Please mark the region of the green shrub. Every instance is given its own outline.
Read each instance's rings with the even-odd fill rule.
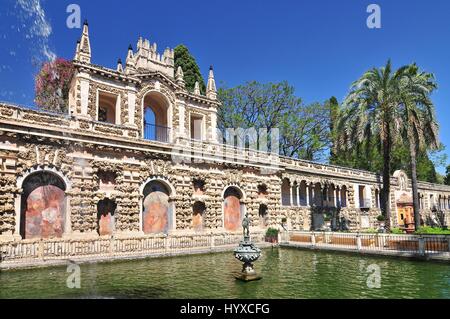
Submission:
[[[374,228],[371,228],[367,229],[361,230],[361,233],[378,233],[378,230]]]
[[[391,228],[391,233],[394,234],[404,234],[404,231],[402,229],[398,228]]]
[[[269,228],[266,232],[266,237],[277,237],[279,232],[279,230],[274,228]]]
[[[378,216],[377,217],[377,221],[382,222],[386,220],[385,217],[386,216],[380,215]]]
[[[445,235],[450,235],[450,230],[446,230],[441,228],[435,228],[428,226],[423,226],[425,227],[421,227],[414,233],[417,234],[428,234]]]

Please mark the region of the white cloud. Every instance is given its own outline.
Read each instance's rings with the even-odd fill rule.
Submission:
[[[22,26],[25,26],[26,34],[26,39],[32,39],[34,45],[37,47],[39,54],[48,60],[52,60],[56,59],[56,54],[50,49],[49,38],[52,33],[52,29],[51,25],[48,21],[40,0],[17,0],[17,4],[21,10],[18,12],[18,16],[22,21]]]

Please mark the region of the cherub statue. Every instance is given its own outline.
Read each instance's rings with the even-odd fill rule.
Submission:
[[[246,213],[244,218],[242,222],[243,230],[244,237],[249,237],[250,235],[249,230],[250,224],[250,220],[248,216],[248,213]]]

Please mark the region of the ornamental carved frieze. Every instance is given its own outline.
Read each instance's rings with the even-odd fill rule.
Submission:
[[[152,177],[160,177],[168,180],[172,183],[175,183],[176,181],[174,178],[174,171],[171,162],[162,160],[152,159],[154,160],[146,160],[144,165],[140,166],[140,178],[141,182],[145,182],[147,180]]]
[[[91,165],[92,166],[93,180],[96,183],[100,182],[99,181],[99,172],[108,172],[112,173],[116,176],[115,180],[115,184],[120,184],[123,182],[124,174],[124,165],[121,163],[117,163],[106,161],[93,161]]]
[[[17,164],[17,175],[23,175],[30,169],[37,166],[48,167],[54,167],[64,175],[69,176],[72,174],[73,160],[67,156],[67,150],[63,147],[59,147],[47,145],[33,144],[30,143],[23,145],[17,155],[18,159]]]

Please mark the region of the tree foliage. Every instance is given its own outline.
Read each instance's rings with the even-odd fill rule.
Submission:
[[[68,101],[70,85],[75,72],[75,69],[71,61],[59,58],[54,61],[44,63],[41,68],[35,79],[35,102],[38,107],[45,110],[50,111],[64,113],[68,111]]]
[[[313,103],[308,105],[303,104],[301,99],[294,94],[294,88],[286,82],[262,84],[254,81],[232,88],[219,88],[218,95],[223,107],[219,108],[218,121],[218,127],[223,132],[229,128],[255,128],[257,131],[262,128],[268,130],[279,129],[280,139],[280,155],[309,160],[323,160],[325,151],[329,146],[330,135],[329,122],[330,113],[328,104]]]
[[[444,177],[444,181],[445,185],[450,185],[450,166],[449,164],[446,168],[446,176]]]
[[[185,45],[179,45],[174,49],[175,73],[180,66],[182,69],[184,74],[184,78],[188,91],[193,92],[195,87],[195,82],[198,80],[201,94],[205,94],[206,88],[204,80],[201,74],[200,69],[194,57],[190,53],[188,49]]]

